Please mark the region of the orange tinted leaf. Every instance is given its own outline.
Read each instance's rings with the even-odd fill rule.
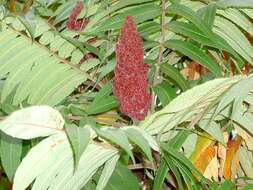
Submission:
[[[216,151],[214,146],[209,146],[209,147],[205,149],[205,150],[200,153],[199,157],[194,163],[195,167],[202,173],[204,173],[207,167],[212,160],[216,154]]]
[[[218,181],[218,177],[219,177],[218,173],[219,169],[219,162],[217,156],[217,148],[218,150],[217,146],[213,147],[215,148],[215,155],[206,168],[204,174],[203,173],[204,177],[205,177],[210,180],[213,180]]]
[[[219,165],[220,163],[218,174],[219,178],[222,178],[223,176],[223,170],[225,162],[226,156],[226,147],[220,143],[218,145],[217,155],[219,159]],[[224,132],[223,135],[225,143],[227,144],[229,137],[227,132]]]
[[[223,175],[225,179],[231,179],[232,175],[231,177],[231,170],[233,159],[234,159],[236,154],[240,147],[242,138],[239,136],[238,136],[233,140],[229,140],[227,144],[226,158],[225,161],[223,172],[224,172]],[[239,162],[238,163],[239,165]]]
[[[205,170],[213,158],[216,154],[215,146],[211,145],[213,141],[208,138],[209,134],[207,137],[203,136],[198,136],[198,137],[195,149],[190,158],[191,161],[199,171],[203,174],[205,171]],[[202,134],[206,135],[208,134],[204,133]]]
[[[191,154],[190,159],[192,163],[194,163],[199,159],[199,155],[208,148],[213,141],[209,139],[211,139],[212,138],[208,138],[204,136],[198,136],[198,137],[195,149],[193,153]],[[207,135],[205,132],[204,135]]]

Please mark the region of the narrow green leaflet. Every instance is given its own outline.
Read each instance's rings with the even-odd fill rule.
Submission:
[[[108,111],[113,108],[117,106],[118,104],[115,98],[111,96],[109,96],[112,92],[112,82],[110,81],[105,85],[103,86],[101,90],[97,93],[93,101],[87,111],[88,114],[94,114],[101,113],[107,111]]]
[[[121,26],[125,18],[125,16],[130,15],[133,17],[136,23],[140,23],[145,21],[151,19],[158,17],[160,14],[160,8],[157,4],[151,3],[147,3],[149,4],[139,5],[139,6],[128,9],[122,13],[119,14],[100,23],[98,27],[94,29],[91,33],[95,33],[105,31],[111,29],[119,29]]]
[[[158,190],[162,189],[163,184],[169,170],[169,168],[164,160],[161,160],[160,166],[159,167],[157,171],[156,172],[156,173],[153,186],[153,190]]]
[[[54,24],[57,24],[68,18],[72,10],[75,6],[77,1],[75,0],[71,1],[70,1],[66,3],[65,3],[58,9],[57,10],[55,13],[56,17],[54,21]]]
[[[202,18],[210,28],[210,30],[213,26],[214,21],[215,19],[216,11],[217,7],[216,4],[210,4],[205,7],[199,10],[199,14],[203,17]]]
[[[190,86],[188,82],[176,68],[171,65],[167,64],[168,63],[163,63],[161,66],[161,70],[167,77],[171,79],[184,91],[185,91],[190,88]]]
[[[24,16],[17,16],[18,19],[25,27],[32,40],[34,40],[35,29],[36,27],[35,22],[33,17],[36,17],[30,12],[29,12]]]
[[[43,137],[58,133],[62,133],[63,131],[64,120],[60,113],[56,110],[48,106],[34,106],[26,108],[14,112],[4,120],[0,123],[0,130],[1,130],[5,133],[13,137],[24,139],[30,139],[39,137]]]
[[[93,128],[99,136],[105,139],[118,145],[122,148],[129,154],[133,161],[134,159],[133,154],[131,150],[131,147],[128,140],[127,136],[124,131],[121,130],[116,128],[110,127],[97,128],[93,127]]]
[[[253,8],[253,0],[221,0],[217,2],[217,6],[219,6],[221,8],[235,7],[236,8]]]
[[[172,87],[168,82],[164,81],[162,83],[154,87],[154,90],[157,95],[163,106],[163,107],[167,105],[170,101],[176,97],[176,90],[173,88]]]
[[[173,173],[175,175],[176,181],[178,185],[179,190],[180,189],[183,189],[183,185],[182,174],[181,174],[179,169],[178,169],[174,163],[172,158],[169,155],[165,154],[164,157],[165,162],[169,168]]]
[[[181,4],[173,4],[167,8],[169,14],[176,14],[181,16],[185,18],[194,24],[200,30],[205,34],[209,36],[208,37],[212,38],[212,33],[210,29],[206,23],[199,17],[198,16],[195,12],[188,7],[185,6]]]
[[[181,16],[185,18],[190,22],[194,24],[204,35],[210,39],[213,43],[214,44],[216,43],[219,48],[220,46],[220,49],[223,49],[230,53],[235,57],[238,62],[237,64],[241,66],[243,65],[243,62],[236,52],[236,50],[233,50],[228,42],[225,40],[220,36],[214,33],[206,22],[196,13],[188,7],[187,7],[183,5],[175,4],[168,7],[168,12],[172,14],[176,14]]]
[[[179,150],[182,146],[185,141],[190,134],[190,132],[185,130],[181,130],[183,131],[179,131],[176,135],[176,136],[171,139],[168,143],[168,146],[170,146],[174,148],[175,150]]]
[[[110,6],[110,8],[95,15],[94,17],[89,23],[85,29],[85,30],[89,31],[88,30],[95,26],[95,24],[96,24],[102,20],[103,22],[103,18],[112,13],[123,8],[130,6],[132,6],[145,3],[151,2],[153,0],[123,0],[125,1],[120,1],[117,3]]]
[[[111,81],[109,82],[105,85],[103,87],[96,95],[93,101],[93,103],[94,103],[98,102],[102,100],[108,96],[112,93],[112,83]]]
[[[191,23],[177,21],[173,21],[168,24],[168,28],[172,31],[176,33],[178,33],[184,36],[186,36],[196,41],[201,43],[201,44],[219,49],[220,48],[222,48],[219,45],[212,40],[200,30],[194,25]]]
[[[86,111],[89,115],[91,115],[105,112],[117,107],[118,106],[118,102],[114,96],[111,96],[107,97],[99,101],[92,103]]]
[[[250,63],[252,63],[253,59],[253,48],[248,40],[241,30],[234,24],[228,20],[222,17],[218,16],[217,16],[214,23],[214,32],[215,32],[225,40],[226,40],[229,45],[239,54],[246,60]],[[221,43],[219,42],[218,42],[219,44]]]
[[[131,141],[137,145],[145,154],[150,161],[152,161],[153,160],[151,152],[151,149],[148,142],[145,138],[140,131],[141,130],[136,130],[135,128],[131,127],[128,127],[124,128],[124,130],[126,134],[130,141]]]
[[[72,124],[73,125],[67,125],[65,126],[66,132],[67,134],[72,147],[75,163],[75,168],[79,167],[78,166],[79,161],[82,154],[85,150],[90,140],[90,129],[86,127],[87,128],[77,127],[76,125]]]
[[[109,160],[106,162],[101,175],[97,184],[96,189],[97,190],[103,190],[106,186],[117,164],[118,160],[120,156],[118,154],[116,155],[110,160]]]
[[[198,62],[203,66],[210,70],[215,76],[220,76],[221,74],[221,70],[216,62],[212,60],[209,56],[199,49],[199,47],[195,46],[193,43],[179,40],[168,40],[167,42],[166,40],[165,46],[172,49],[175,49],[181,53],[187,56],[193,60]]]
[[[204,180],[205,180],[203,176],[193,165],[183,154],[177,151],[173,148],[168,146],[167,144],[163,143],[161,146],[163,150],[176,160],[180,162],[181,163],[192,172],[200,177]]]
[[[18,140],[20,139],[13,138],[3,133],[1,133],[1,139],[0,143],[1,143],[0,149],[1,161],[3,167],[10,181],[12,181],[16,170],[21,161],[22,151],[22,140]]]
[[[246,32],[247,32],[252,35],[253,35],[253,26],[250,20],[251,19],[248,19],[247,15],[242,13],[240,10],[229,8],[231,9],[222,10],[218,10],[217,13],[219,15],[221,15],[234,23]],[[251,9],[251,12],[253,12],[253,9]],[[245,9],[244,9],[241,11],[245,11]]]

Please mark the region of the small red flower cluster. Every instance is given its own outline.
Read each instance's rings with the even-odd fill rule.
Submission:
[[[113,92],[115,96],[116,96],[120,103],[120,111],[135,120],[143,120],[147,114],[151,104],[151,97],[148,91],[148,82],[147,78],[148,70],[148,66],[144,64],[144,52],[142,46],[142,40],[137,31],[136,26],[131,16],[127,16],[123,25],[121,31],[116,48],[116,56],[117,62],[115,70],[115,76],[113,80]]]
[[[76,5],[71,12],[70,16],[67,22],[67,28],[71,30],[79,31],[83,29],[84,29],[84,27],[88,24],[89,20],[89,19],[86,18],[82,19],[77,19],[78,16],[81,12],[84,7],[83,3],[80,1],[78,1]]]

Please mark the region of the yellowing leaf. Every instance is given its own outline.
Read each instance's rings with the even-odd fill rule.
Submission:
[[[216,154],[216,150],[214,146],[211,145],[213,141],[208,138],[208,136],[198,136],[196,147],[190,158],[190,159],[196,168],[203,174],[205,171],[207,167]]]
[[[95,117],[96,118],[96,122],[101,124],[110,125],[114,125],[115,123],[119,118],[119,116],[115,110],[112,110],[105,113],[101,114],[100,114]]]
[[[200,153],[199,157],[194,163],[195,167],[202,173],[204,173],[207,167],[214,157],[215,157],[216,153],[215,147],[211,146],[209,146],[209,147],[205,149],[205,150]]]
[[[223,171],[226,158],[226,147],[224,147],[220,142],[218,145],[217,155],[219,159],[219,163],[220,165],[218,173],[218,175],[221,179],[223,176]],[[224,132],[223,135],[225,143],[227,143],[229,138],[228,133],[226,132]]]
[[[213,141],[212,141],[210,136],[210,138],[206,138],[209,136],[204,137],[206,136],[198,136],[198,137],[195,149],[191,156],[190,157],[191,162],[194,163],[199,159],[199,155],[207,149]],[[206,132],[205,135],[207,135]]]
[[[236,154],[240,147],[242,138],[239,136],[238,136],[233,140],[229,140],[227,144],[227,146],[226,157],[223,171],[224,171],[223,175],[225,179],[231,179],[232,175],[230,174],[232,174],[231,169],[232,169],[232,165],[236,166],[233,163],[233,159],[234,159]],[[238,163],[239,165],[239,162]]]
[[[215,148],[215,155],[209,163],[209,165],[207,166],[203,175],[208,179],[218,181],[218,176],[219,164],[217,156],[217,146],[213,147]]]

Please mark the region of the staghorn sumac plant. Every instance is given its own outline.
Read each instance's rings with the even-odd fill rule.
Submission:
[[[0,0],[0,169],[0,189],[9,190],[135,190],[203,190],[249,190],[253,189],[253,124],[253,80],[252,71],[253,55],[252,44],[253,28],[252,24],[253,12],[252,0],[104,0]]]

